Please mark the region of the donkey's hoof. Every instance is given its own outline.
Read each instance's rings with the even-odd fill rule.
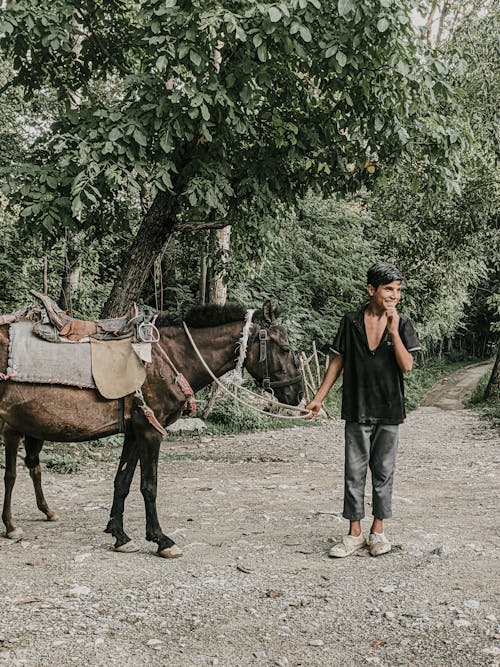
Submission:
[[[59,521],[59,516],[56,512],[52,512],[46,515],[48,521],[54,522]]]
[[[175,544],[170,547],[158,551],[158,556],[165,558],[175,558],[182,557],[183,553],[182,549]]]
[[[6,537],[14,541],[20,541],[23,537],[23,530],[20,528],[16,528],[10,532],[6,532]]]
[[[133,553],[139,551],[140,549],[139,545],[138,545],[134,542],[131,539],[130,541],[123,544],[114,548],[115,551],[123,553]]]

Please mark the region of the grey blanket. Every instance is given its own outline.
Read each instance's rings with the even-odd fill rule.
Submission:
[[[91,354],[90,343],[51,343],[39,338],[32,333],[33,322],[19,322],[11,325],[9,331],[9,361],[8,374],[10,380],[20,382],[69,385],[84,388],[95,388],[91,367]]]

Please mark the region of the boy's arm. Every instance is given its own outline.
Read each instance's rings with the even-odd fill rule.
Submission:
[[[386,310],[387,318],[387,328],[392,340],[396,360],[399,367],[404,374],[412,370],[413,364],[413,356],[407,349],[403,342],[399,333],[399,324],[400,318],[395,308]]]
[[[331,388],[341,373],[343,366],[343,356],[337,354],[328,367],[326,374],[315,396],[305,407],[311,412],[311,418],[315,418],[321,409],[323,402]]]

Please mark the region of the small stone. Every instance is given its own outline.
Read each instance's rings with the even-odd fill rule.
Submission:
[[[180,432],[182,431],[187,432],[202,431],[207,428],[206,424],[199,418],[184,418],[186,419],[181,419],[166,427],[169,432]],[[210,442],[210,439],[204,440],[206,442]]]
[[[485,619],[492,622],[496,622],[497,621],[497,617],[493,614],[490,614],[486,616]]]
[[[395,591],[396,587],[393,585],[388,585],[381,587],[379,590],[384,593],[392,593]]]
[[[146,642],[146,645],[153,649],[154,650],[160,650],[162,643],[162,641],[157,639],[151,639]]]
[[[94,643],[96,647],[97,646],[102,645],[105,643],[105,639],[101,637],[100,637],[96,639]]]
[[[396,614],[393,612],[388,611],[384,613],[384,617],[389,620],[393,620],[396,618]]]
[[[67,596],[71,597],[75,597],[79,596],[88,595],[91,593],[91,589],[89,587],[85,586],[75,586],[69,590],[67,594]]]
[[[278,667],[288,667],[290,663],[289,664],[289,660],[284,656],[280,656],[275,662],[275,665]]]
[[[488,647],[483,649],[482,652],[488,655],[495,656],[499,656],[500,654],[500,648],[495,646],[491,646],[493,647]]]
[[[464,606],[471,609],[478,609],[480,605],[480,602],[476,600],[471,599],[469,600],[464,601]]]
[[[80,563],[84,561],[87,558],[91,556],[91,553],[83,553],[75,556],[74,561],[78,563]]]
[[[311,646],[319,647],[324,645],[324,642],[321,640],[317,639],[313,639],[309,641],[308,645]]]
[[[266,658],[266,652],[264,651],[255,651],[253,654],[254,657],[258,659],[262,658]]]
[[[442,556],[444,552],[444,547],[441,545],[438,546],[430,551],[430,555]]]
[[[459,620],[455,620],[454,623],[455,627],[469,627],[471,624],[471,622],[465,619],[457,619]]]

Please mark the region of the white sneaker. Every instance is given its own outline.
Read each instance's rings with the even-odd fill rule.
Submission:
[[[378,556],[387,553],[391,550],[391,545],[383,533],[370,533],[368,540],[368,545],[371,556]]]
[[[345,557],[351,555],[366,545],[365,537],[361,534],[357,537],[350,535],[343,536],[341,541],[333,546],[329,552],[329,556],[337,558]]]

